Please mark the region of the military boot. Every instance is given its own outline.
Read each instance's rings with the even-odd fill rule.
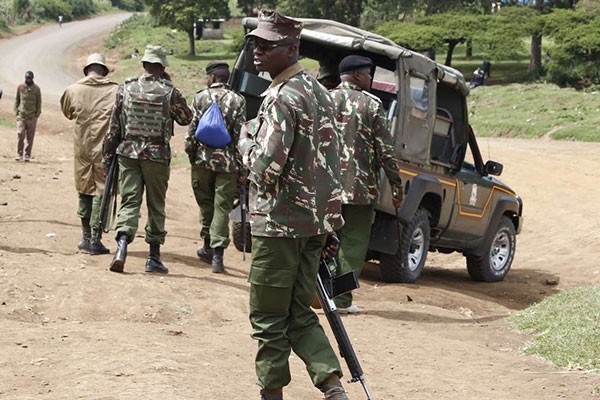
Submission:
[[[117,241],[117,249],[114,257],[111,263],[110,267],[110,271],[117,272],[123,272],[127,255],[128,235],[120,233],[122,234],[118,234]]]
[[[81,218],[82,232],[82,238],[78,245],[78,250],[85,252],[90,252],[91,241],[91,233],[90,218]]]
[[[320,386],[319,389],[323,392],[325,400],[350,400],[346,393],[343,387],[341,382],[339,381],[334,381],[330,383]]]
[[[204,239],[204,246],[202,247],[198,247],[197,252],[196,252],[198,257],[203,261],[208,262],[206,263],[211,263],[213,258],[213,250],[210,246],[210,238],[206,238],[208,239]]]
[[[98,230],[94,229],[92,237],[90,247],[90,254],[92,255],[96,255],[109,254],[110,250],[104,246],[102,242],[101,243],[102,234],[102,230]]]
[[[223,273],[224,271],[224,263],[223,259],[224,253],[224,248],[222,247],[218,247],[214,249],[214,251],[212,259],[212,272],[215,273]]]
[[[153,272],[167,274],[169,269],[164,265],[160,259],[160,243],[150,243],[150,248],[149,255],[145,267],[145,272]]]
[[[280,392],[272,393],[267,392],[265,389],[261,389],[260,394],[260,399],[263,400],[283,400],[283,395],[281,391]]]

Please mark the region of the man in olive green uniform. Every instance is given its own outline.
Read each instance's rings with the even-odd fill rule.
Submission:
[[[146,202],[148,210],[148,219],[145,229],[145,241],[151,246],[145,269],[148,272],[168,273],[168,268],[160,261],[160,246],[165,240],[165,200],[170,172],[170,162],[171,156],[170,139],[173,134],[173,120],[180,125],[187,125],[192,121],[193,114],[181,93],[173,85],[165,71],[167,64],[167,51],[159,46],[147,45],[142,61],[145,72],[140,77],[127,79],[117,90],[116,101],[112,112],[109,131],[105,137],[103,148],[104,157],[103,164],[107,169],[116,153],[120,172],[119,181],[121,200],[116,229],[117,250],[109,268],[114,272],[123,272],[127,254],[127,244],[132,242],[138,228],[138,219],[144,191],[146,189]]]
[[[221,274],[224,270],[223,255],[230,242],[229,235],[229,214],[232,208],[236,190],[236,184],[241,164],[241,158],[236,148],[241,126],[245,120],[245,99],[229,89],[227,83],[230,74],[228,63],[213,61],[206,66],[208,88],[197,93],[194,97],[192,105],[195,117],[189,127],[185,142],[185,149],[192,165],[191,175],[192,185],[197,204],[200,208],[201,224],[200,236],[205,245],[197,249],[197,254],[200,259],[212,263],[212,272]],[[199,141],[195,136],[199,121],[209,105],[215,102],[219,105],[226,127],[232,141],[224,147],[216,148]]]
[[[371,69],[373,64],[370,58],[355,55],[344,57],[339,66],[341,81],[340,85],[331,91],[336,111],[338,126],[341,134],[340,147],[340,155],[342,190],[342,213],[346,224],[337,232],[340,243],[338,258],[338,274],[354,271],[358,277],[362,271],[368,246],[375,203],[379,195],[379,170],[382,166],[393,188],[399,188],[401,184],[398,165],[394,156],[393,141],[381,100],[367,91],[371,86]],[[352,304],[352,294],[349,292],[334,299],[339,312],[354,313],[359,312],[358,306]],[[395,189],[394,205],[399,206],[401,190]]]
[[[348,398],[339,379],[342,375],[341,366],[316,315],[310,307],[315,291],[319,259],[328,234],[342,226],[338,152],[338,140],[333,105],[326,89],[304,71],[298,60],[299,38],[303,24],[270,11],[262,11],[259,16],[258,28],[248,34],[254,41],[254,63],[258,71],[267,71],[274,80],[267,90],[257,117],[241,130],[239,146],[244,163],[249,168],[250,192],[249,208],[252,234],[252,260],[250,274],[250,319],[253,329],[252,335],[259,343],[255,366],[263,400],[278,400],[283,398],[283,389],[291,380],[288,361],[292,349],[304,362],[313,384],[324,393],[326,399],[343,400]]]
[[[102,143],[109,126],[111,112],[114,102],[118,84],[106,78],[109,72],[103,55],[96,53],[89,56],[83,69],[85,77],[67,88],[60,99],[62,113],[70,120],[75,120],[75,125],[73,131],[74,155],[74,173],[76,189],[79,196],[78,216],[81,218],[83,237],[77,248],[93,255],[110,253],[101,241],[102,231],[99,226],[98,218],[104,186],[104,173],[102,165]]]
[[[32,71],[27,71],[25,75],[25,83],[18,85],[14,106],[14,110],[16,117],[16,121],[18,137],[17,154],[16,160],[29,162],[31,159],[32,148],[36,130],[37,121],[41,113],[42,98],[39,86],[34,83],[34,75]],[[27,146],[23,146],[26,138]]]

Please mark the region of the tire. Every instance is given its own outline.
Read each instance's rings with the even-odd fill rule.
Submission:
[[[383,280],[392,283],[414,283],[420,276],[423,270],[426,260],[430,242],[430,215],[425,209],[418,209],[411,221],[402,231],[400,245],[397,254],[393,255],[385,254],[380,254],[380,268]]]
[[[514,226],[511,220],[507,217],[503,215],[498,226],[486,247],[482,256],[466,255],[468,273],[473,280],[481,282],[495,282],[502,281],[508,273],[511,267],[513,261],[516,248],[516,235]]]
[[[235,247],[238,251],[243,252],[243,237],[242,222],[232,222],[232,240]],[[246,221],[246,251],[247,253],[251,252],[251,236],[250,223]]]

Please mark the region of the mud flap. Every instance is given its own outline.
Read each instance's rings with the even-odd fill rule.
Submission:
[[[398,233],[399,229],[396,217],[382,212],[377,212],[371,231],[371,234],[369,246],[369,250],[392,255],[397,253],[399,246],[399,242]]]

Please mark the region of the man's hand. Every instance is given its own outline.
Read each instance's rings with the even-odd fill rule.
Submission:
[[[395,208],[399,208],[400,207],[402,203],[403,197],[402,187],[400,186],[394,186],[392,189],[392,203]]]
[[[237,184],[240,185],[246,185],[248,180],[248,172],[245,170],[241,170],[238,172],[237,179]]]
[[[335,257],[339,249],[339,245],[340,241],[335,232],[329,233],[324,247],[322,251],[322,259],[329,260]]]

